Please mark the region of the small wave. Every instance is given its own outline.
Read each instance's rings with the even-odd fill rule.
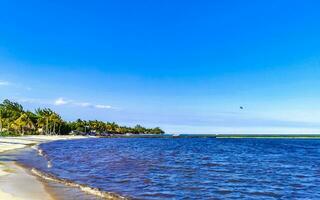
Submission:
[[[101,190],[97,188],[90,187],[86,185],[82,184],[79,184],[65,179],[59,178],[54,176],[40,171],[34,168],[32,168],[31,171],[33,174],[37,176],[46,180],[56,182],[61,183],[67,186],[78,188],[84,192],[93,195],[106,199],[115,200],[128,200],[128,198],[124,197],[112,192],[106,192]]]
[[[40,156],[46,159],[47,161],[47,167],[50,168],[52,167],[52,163],[50,159],[49,159],[47,154],[38,146],[40,145],[34,145],[36,146],[32,146],[32,149],[36,150],[39,156]]]
[[[47,162],[47,167],[50,168],[52,167],[52,162],[50,161]]]
[[[47,159],[48,159],[48,157],[46,153],[38,146],[40,145],[37,145],[30,147],[35,150],[36,150],[38,155]]]
[[[35,145],[31,147],[33,149],[37,151],[38,155],[44,157],[43,150],[38,146],[40,145]]]

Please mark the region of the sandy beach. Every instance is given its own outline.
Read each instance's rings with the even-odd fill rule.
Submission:
[[[0,159],[0,199],[9,200],[51,200],[55,199],[46,191],[46,189],[43,184],[36,177],[32,175],[25,169],[19,166],[9,159]],[[23,148],[45,142],[53,141],[57,140],[76,139],[87,138],[83,136],[25,136],[23,137],[0,137],[0,154],[7,151]]]

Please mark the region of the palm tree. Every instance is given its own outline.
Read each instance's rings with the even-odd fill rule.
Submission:
[[[39,128],[43,129],[42,130],[45,134],[49,134],[50,130],[49,132],[49,124],[50,126],[49,121],[51,116],[54,112],[50,109],[47,108],[43,109],[37,108],[39,109],[35,109],[37,110],[35,111],[38,117],[37,123]],[[44,130],[45,128],[45,132]]]
[[[138,134],[140,134],[143,133],[141,134],[146,133],[147,129],[143,127],[140,125],[136,125],[134,128],[134,132]]]
[[[61,118],[57,113],[53,112],[49,117],[50,122],[53,123],[52,133],[55,134],[56,134],[56,125],[58,125],[60,127],[62,123],[63,122]]]
[[[23,112],[23,107],[19,104],[15,102],[11,102],[10,100],[6,99],[0,105],[0,132],[2,132],[5,125],[7,126],[7,131],[9,131],[14,121],[19,118],[24,111]]]
[[[4,110],[0,105],[0,133],[1,135],[3,125],[4,111]]]
[[[7,117],[6,113],[7,114],[5,110],[1,105],[0,103],[0,134],[2,133],[3,129],[4,126],[6,121],[7,121]]]
[[[111,122],[107,122],[106,125],[106,130],[111,133],[116,133],[117,130],[119,126],[114,122],[110,123]]]
[[[19,118],[15,120],[13,125],[15,129],[16,129],[21,133],[19,134],[24,135],[25,131],[25,129],[30,129],[28,130],[34,129],[34,125],[32,121],[25,112],[24,114],[23,112]]]

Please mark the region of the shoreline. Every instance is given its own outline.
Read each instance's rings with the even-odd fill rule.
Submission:
[[[44,183],[35,175],[29,172],[29,170],[21,166],[14,161],[10,160],[10,155],[9,157],[5,157],[4,153],[20,149],[29,147],[43,143],[60,140],[82,139],[91,138],[86,136],[21,136],[19,137],[0,137],[0,199],[13,200],[52,200],[56,199],[47,189]]]

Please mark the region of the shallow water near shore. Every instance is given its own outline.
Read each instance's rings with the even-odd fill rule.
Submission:
[[[63,183],[55,181],[51,181],[47,180],[43,177],[41,177],[32,172],[33,170],[33,164],[37,165],[41,163],[42,164],[47,163],[42,157],[38,155],[36,149],[26,148],[22,148],[8,151],[4,153],[0,154],[0,163],[8,167],[9,173],[13,173],[16,176],[21,178],[19,179],[24,179],[25,174],[18,173],[17,169],[21,168],[19,169],[26,171],[27,175],[30,175],[38,179],[39,183],[43,187],[45,188],[47,194],[45,194],[46,196],[50,195],[50,199],[59,200],[68,200],[72,199],[83,200],[98,200],[105,199],[98,196],[87,193],[76,187],[69,186]],[[26,185],[29,183],[21,183],[27,186],[32,188],[35,187],[40,187],[33,184],[35,183],[30,183],[32,185]],[[11,188],[16,191],[21,192],[19,188]],[[21,184],[19,183],[9,183],[12,185],[16,185]],[[37,199],[47,199],[43,196]],[[22,162],[27,160],[27,162]],[[32,190],[29,191],[32,193]],[[28,164],[32,163],[32,165]],[[4,181],[6,181],[4,177]]]
[[[85,185],[105,191],[112,192],[135,199],[262,199],[320,199],[320,191],[318,187],[320,183],[320,140],[264,139],[230,139],[196,138],[97,138],[92,139],[57,141],[39,145],[39,149],[33,149],[28,152],[17,157],[18,161],[25,165],[64,180],[69,180],[75,183]]]

